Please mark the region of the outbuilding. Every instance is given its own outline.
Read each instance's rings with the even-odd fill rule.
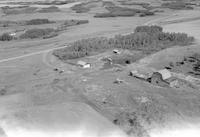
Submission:
[[[83,61],[78,61],[77,63],[80,67],[85,68],[90,68],[91,66],[91,64]]]
[[[148,75],[143,74],[137,71],[138,70],[132,70],[134,71],[130,71],[129,76],[132,76],[139,79],[143,80],[147,80],[148,79]]]
[[[163,79],[163,78],[162,74],[158,72],[154,72],[151,77],[150,79],[150,83],[155,84],[153,85],[157,85],[163,87],[169,87],[169,83]]]
[[[149,78],[149,82],[155,85],[157,85],[163,87],[169,87],[170,85],[170,84],[167,80],[173,77],[172,76],[172,75],[170,71],[166,69],[164,69],[154,72],[153,73],[150,79]]]
[[[118,49],[114,49],[113,52],[115,54],[120,54],[120,51]]]
[[[156,71],[161,74],[163,80],[166,80],[172,77],[172,75],[170,71],[166,69],[161,69],[163,70]]]

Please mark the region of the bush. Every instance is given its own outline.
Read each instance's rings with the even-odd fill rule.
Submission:
[[[145,52],[147,51],[151,53],[157,51],[176,45],[180,45],[182,46],[191,44],[192,41],[193,43],[194,38],[190,37],[186,34],[182,33],[167,33],[163,32],[163,29],[159,26],[140,26],[135,29],[134,33],[126,35],[117,35],[113,38],[103,38],[105,37],[95,38],[85,39],[77,41],[71,44],[73,46],[71,46],[64,49],[55,50],[53,54],[62,60],[71,59],[87,56],[106,51],[108,49],[116,48],[132,50],[140,50]]]
[[[0,89],[0,94],[1,96],[6,94],[7,92],[8,91],[4,88]]]
[[[44,24],[55,23],[52,21],[47,20],[49,19],[31,19],[33,20],[26,21],[26,23],[24,24],[29,25],[37,25]]]
[[[9,33],[5,33],[0,36],[0,41],[9,41],[13,40],[14,37],[8,34]]]
[[[138,16],[142,17],[149,16],[153,16],[154,14],[154,12],[147,11],[142,13]]]
[[[28,30],[23,34],[19,37],[23,39],[27,39],[30,38],[31,39],[38,38],[42,37],[47,36],[55,32],[55,30],[50,28],[45,28],[47,29],[32,29]]]
[[[98,18],[109,17],[116,17],[121,16],[125,17],[130,16],[134,16],[138,13],[143,14],[140,16],[147,16],[154,15],[154,13],[147,10],[132,9],[130,8],[116,6],[112,6],[110,7],[106,7],[106,9],[110,12],[104,13],[98,13],[93,17],[100,17]]]
[[[64,1],[60,1],[54,0],[52,1],[40,1],[32,2],[33,4],[42,5],[64,5],[72,2],[74,2],[70,0]]]
[[[138,54],[140,53],[136,54],[130,55],[129,54],[113,56],[111,57],[113,65],[114,64],[127,65],[132,63],[133,62],[134,62],[142,57],[142,54]]]
[[[66,20],[63,25],[66,26],[71,26],[83,24],[89,23],[89,21],[87,20]]]
[[[136,12],[135,10],[128,8],[113,6],[109,7],[106,7],[106,9],[110,12],[106,13],[98,13],[93,17],[101,17],[99,18],[106,17],[110,17],[125,16],[135,16]]]
[[[194,8],[190,6],[189,6],[185,3],[183,2],[177,1],[175,2],[163,3],[161,6],[165,8],[167,8],[177,10],[187,10],[188,9],[189,10]]]
[[[102,18],[111,17],[115,17],[117,16],[111,13],[97,13],[97,14],[93,16],[96,18]]]
[[[90,11],[90,8],[89,7],[85,7],[85,5],[88,3],[83,3],[75,5],[72,7],[70,8],[75,11],[77,13],[85,13]]]
[[[50,6],[50,7],[40,9],[39,11],[38,9],[38,12],[43,13],[56,12],[60,12],[61,11],[58,7],[54,6]]]
[[[140,32],[153,33],[151,34],[159,33],[163,31],[163,28],[159,26],[140,26],[136,27],[136,28],[134,32],[136,32],[134,33]]]
[[[65,22],[58,27],[57,26],[57,31],[62,31],[67,29],[67,27],[78,25],[83,24],[89,23],[89,21],[87,20],[66,20]]]
[[[118,1],[122,4],[120,5],[136,5],[145,6],[143,5],[148,6],[151,4],[143,2],[138,2],[124,1]]]
[[[38,7],[28,7],[24,6],[26,7],[20,7],[22,8],[17,7],[11,8],[7,7],[9,8],[4,8],[2,9],[4,14],[10,15],[11,14],[28,14],[36,12],[37,8]]]
[[[14,21],[10,21],[6,20],[4,21],[0,21],[0,27],[8,27],[13,26],[17,24],[18,23]]]
[[[48,35],[43,36],[43,39],[47,39],[52,38],[58,36],[58,34],[57,33],[53,33]]]
[[[104,7],[108,7],[115,6],[115,4],[113,2],[109,1],[102,1],[103,4],[101,5]]]

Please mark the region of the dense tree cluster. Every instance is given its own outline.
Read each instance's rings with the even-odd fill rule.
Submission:
[[[72,26],[77,25],[89,23],[89,21],[87,20],[66,20],[63,25],[69,27],[67,26]]]
[[[0,36],[0,41],[10,41],[14,39],[15,38],[7,33],[5,33]]]
[[[117,35],[113,38],[107,38],[103,37],[97,38],[92,38],[80,40],[75,42],[71,44],[72,46],[54,51],[54,55],[61,59],[61,60],[72,59],[91,55],[95,53],[103,52],[108,49],[116,48],[132,50],[153,51],[157,51],[173,46],[178,45],[182,46],[191,44],[191,43],[194,39],[193,37],[189,37],[187,34],[183,33],[169,33],[163,32],[162,28],[158,26],[140,26],[135,29],[134,33],[133,33],[126,35]]]
[[[136,27],[137,28],[133,31],[136,33],[140,32],[144,32],[152,34],[155,34],[163,31],[163,28],[159,26],[140,26]]]

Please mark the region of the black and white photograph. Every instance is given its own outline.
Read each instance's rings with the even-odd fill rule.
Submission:
[[[0,0],[0,137],[200,137],[200,0]]]

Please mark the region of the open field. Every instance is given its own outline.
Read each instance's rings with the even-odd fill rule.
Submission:
[[[187,1],[175,6],[168,3],[178,2],[174,0],[169,1],[161,0],[98,1],[97,0],[87,1],[80,0],[59,2],[55,1],[35,2],[37,1],[20,1],[18,0],[11,4],[6,1],[0,1],[0,7],[8,6],[5,13],[5,8],[0,10],[0,28],[1,34],[13,34],[16,38],[29,32],[28,39],[21,38],[8,41],[0,41],[0,137],[83,137],[195,137],[199,136],[200,96],[199,63],[200,44],[199,39],[200,35],[199,24],[200,15],[199,17],[200,8],[197,1]],[[133,72],[149,75],[156,71],[167,68],[180,84],[174,83],[176,85],[161,86],[144,79],[132,76]],[[75,41],[80,42],[74,51],[83,51],[83,45],[87,49],[85,55],[77,58],[61,60],[52,54],[57,50],[67,50],[72,48]],[[147,26],[156,25],[163,27],[163,32],[159,32],[159,36],[154,32],[142,32],[131,34],[138,26]],[[173,40],[174,36],[182,36],[179,32],[186,33],[188,37],[194,37],[194,41],[184,43],[183,39]],[[94,18],[96,14],[112,13],[116,15],[108,18]],[[54,37],[42,38],[54,31],[58,34]],[[151,16],[139,16],[146,11],[155,13]],[[98,37],[105,37],[94,44],[91,40]],[[81,63],[90,63],[89,68],[84,68]],[[155,46],[157,50],[151,52],[148,48]],[[134,16],[127,16],[130,12],[134,11]],[[105,49],[98,47],[104,42]],[[120,44],[125,46],[125,48],[119,48]],[[89,39],[84,44],[83,39]],[[29,30],[38,30],[33,32]]]

